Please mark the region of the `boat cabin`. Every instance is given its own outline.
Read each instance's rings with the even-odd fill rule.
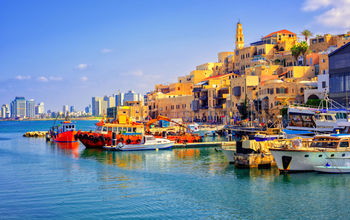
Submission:
[[[118,134],[129,135],[142,135],[143,133],[144,128],[143,125],[126,125],[114,124],[110,124],[106,123],[106,124],[99,126],[97,126],[96,131],[97,133],[106,134],[112,134],[112,132],[114,132]]]
[[[313,138],[311,143],[310,146],[310,147],[319,148],[349,148],[350,144],[349,145],[350,138],[349,136],[343,137],[324,136],[318,136]]]

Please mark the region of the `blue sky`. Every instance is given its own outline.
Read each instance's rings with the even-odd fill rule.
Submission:
[[[316,34],[325,33],[342,33],[350,29],[350,0],[333,1],[329,0],[263,1],[238,1],[172,0],[96,1],[35,0],[31,1],[0,0],[0,104],[8,103],[16,96],[23,96],[45,102],[46,109],[61,110],[64,104],[75,105],[78,110],[91,103],[91,97],[107,95],[130,89],[143,93],[153,89],[156,83],[168,83],[176,81],[178,76],[186,75],[199,64],[216,61],[218,51],[232,51],[234,47],[235,24],[239,19],[243,25],[246,44],[259,40],[262,36],[281,29],[287,29],[298,34],[306,27]]]

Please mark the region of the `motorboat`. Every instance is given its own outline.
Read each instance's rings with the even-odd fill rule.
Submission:
[[[336,134],[332,135],[319,135],[312,138],[302,139],[295,139],[285,140],[281,141],[279,146],[276,145],[271,147],[270,150],[275,160],[280,171],[290,172],[307,171],[313,171],[319,166],[324,166],[332,160],[332,158],[345,158],[350,157],[350,146],[349,148],[350,135],[339,135]]]
[[[267,130],[265,131],[261,131],[257,133],[254,137],[255,140],[258,141],[267,141],[277,139],[284,139],[286,138],[286,134],[279,128],[267,128]]]
[[[323,173],[350,173],[350,157],[333,157],[331,158],[327,158],[327,162],[325,165],[321,166],[315,166],[314,169],[315,171]]]
[[[164,138],[155,138],[154,136],[150,135],[144,135],[140,144],[128,144],[120,142],[117,145],[113,146],[105,146],[102,148],[106,150],[119,151],[131,151],[150,150],[158,150],[169,149],[173,146],[175,142]]]

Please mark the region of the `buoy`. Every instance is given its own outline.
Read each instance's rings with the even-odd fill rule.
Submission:
[[[156,147],[156,151],[159,151],[158,147],[157,149]]]

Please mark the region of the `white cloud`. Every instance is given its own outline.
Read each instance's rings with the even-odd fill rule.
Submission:
[[[88,67],[88,64],[78,64],[75,68],[80,70],[84,70],[85,69]]]
[[[26,76],[19,75],[15,77],[17,78],[15,79],[20,80],[27,80],[31,79],[31,76],[28,75]]]
[[[85,76],[84,76],[79,79],[83,82],[84,82],[88,80],[89,79]]]
[[[100,50],[100,53],[106,54],[107,53],[111,53],[112,51],[112,49],[104,48]]]
[[[133,71],[131,71],[127,74],[129,75],[136,76],[143,76],[144,74],[142,70],[137,70]]]
[[[43,76],[39,76],[41,77],[37,77],[37,80],[41,82],[48,82],[49,81],[47,77]]]
[[[312,11],[317,11],[323,9],[320,15],[315,16],[315,21],[320,24],[324,26],[343,29],[345,30],[350,28],[350,0],[336,0],[338,1],[332,0],[306,0],[303,5],[302,10],[309,12]]]
[[[52,81],[62,81],[63,79],[64,78],[57,76],[59,77],[50,76],[48,79]]]

